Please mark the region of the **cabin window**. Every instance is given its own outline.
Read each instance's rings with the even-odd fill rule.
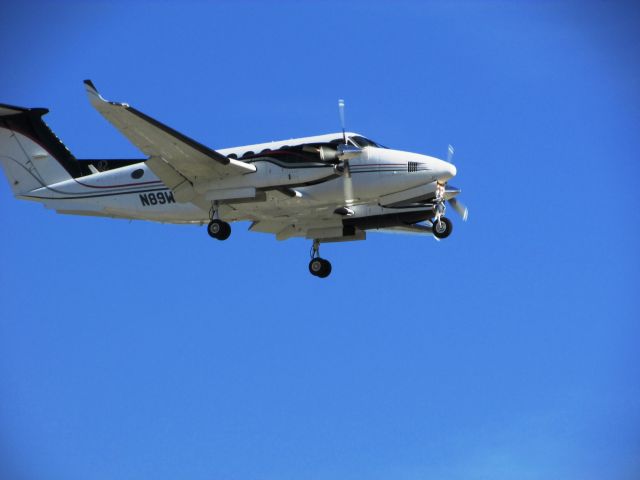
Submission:
[[[144,174],[144,170],[142,169],[136,169],[131,173],[131,177],[134,179],[140,179]]]
[[[408,164],[408,172],[417,172],[418,167],[418,163],[409,161]]]

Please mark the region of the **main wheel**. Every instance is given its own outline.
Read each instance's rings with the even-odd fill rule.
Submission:
[[[439,221],[433,221],[432,231],[435,237],[442,239],[446,238],[451,234],[453,226],[451,221],[445,217],[440,217]]]
[[[213,238],[220,240],[226,240],[230,236],[231,230],[229,223],[222,221],[218,219],[213,219],[208,225],[207,230],[209,235]]]
[[[231,227],[229,223],[225,222],[223,222],[222,229],[220,234],[218,238],[220,240],[225,240],[230,237],[231,231]]]
[[[325,278],[329,276],[332,270],[332,268],[331,264],[328,260],[322,259],[321,260],[323,263],[323,267],[322,272],[317,275],[321,278]]]
[[[331,272],[331,266],[330,262],[324,259],[318,257],[311,260],[309,264],[309,270],[311,274],[318,277],[323,278],[327,277]]]

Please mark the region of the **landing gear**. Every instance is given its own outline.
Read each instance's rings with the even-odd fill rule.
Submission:
[[[231,227],[228,223],[218,219],[214,219],[208,224],[207,231],[210,236],[218,240],[226,240],[230,236],[231,232]]]
[[[435,209],[435,217],[432,221],[432,231],[434,236],[439,239],[443,239],[447,237],[451,234],[453,226],[451,221],[444,216],[446,209],[444,193],[445,195],[445,185],[438,183],[436,188]]]
[[[331,263],[327,260],[320,258],[319,253],[319,247],[320,243],[318,240],[314,240],[311,252],[311,260],[309,264],[309,272],[313,275],[322,278],[328,277],[332,270]]]
[[[440,239],[443,239],[447,237],[451,234],[453,226],[451,221],[447,218],[442,215],[441,217],[434,219],[432,229],[434,236]]]
[[[320,258],[315,258],[310,261],[309,266],[309,270],[311,274],[318,277],[323,278],[327,277],[331,272],[332,268],[330,262],[324,259]]]
[[[231,228],[230,224],[219,219],[218,212],[218,202],[213,202],[209,213],[210,217],[210,223],[208,224],[207,231],[210,236],[218,240],[226,240],[230,236],[231,232]]]

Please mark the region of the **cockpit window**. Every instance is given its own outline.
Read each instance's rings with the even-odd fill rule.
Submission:
[[[387,148],[371,140],[361,136],[353,136],[349,138],[351,141],[361,148],[367,147],[369,146],[379,148]]]
[[[340,138],[337,138],[330,141],[329,144],[339,146],[337,145],[342,145],[344,144],[344,140],[341,136]],[[352,139],[358,137],[347,137],[346,141],[349,145],[362,148]]]
[[[362,148],[369,146],[379,148],[383,148],[387,149],[388,147],[384,146],[364,137],[358,135],[354,135],[347,138],[347,143],[353,145],[357,147]],[[334,145],[338,145],[343,144],[344,141],[342,137],[331,140],[329,143]]]

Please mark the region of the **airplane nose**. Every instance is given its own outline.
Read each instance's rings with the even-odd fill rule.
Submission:
[[[442,181],[446,181],[453,177],[457,174],[457,170],[455,166],[451,163],[444,161],[440,160],[438,163],[438,168],[439,172],[438,179]]]
[[[449,176],[449,178],[456,176],[457,172],[457,168],[451,163],[445,162],[447,166],[447,167],[445,170]]]

